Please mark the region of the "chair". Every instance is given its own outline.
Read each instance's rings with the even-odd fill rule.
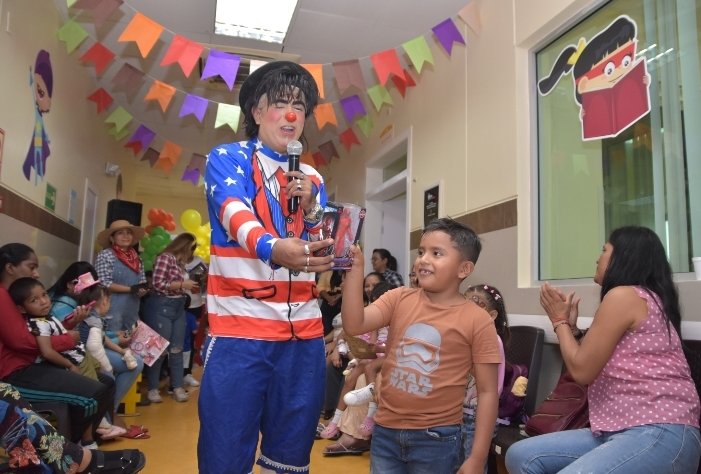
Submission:
[[[701,395],[701,341],[695,340],[685,340],[682,345],[690,370],[691,376],[694,382],[697,392]],[[697,470],[697,474],[701,474],[701,463]]]
[[[528,367],[528,382],[524,406],[524,412],[526,416],[530,416],[536,408],[536,401],[544,341],[544,329],[528,326],[515,326],[510,328],[511,335],[509,342],[505,348],[505,357],[511,364],[522,364]],[[525,437],[521,435],[518,423],[522,420],[514,420],[514,424],[507,426],[500,426],[495,437],[492,442],[488,462],[488,473],[497,473],[496,462],[497,457],[503,458],[511,445],[517,441]]]
[[[53,401],[46,401],[42,402],[32,402],[31,405],[32,409],[46,419],[55,418],[55,428],[59,434],[70,440],[71,438],[71,429],[69,409],[67,404]]]

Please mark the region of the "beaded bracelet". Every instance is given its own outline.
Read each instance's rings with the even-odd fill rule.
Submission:
[[[556,329],[561,326],[566,325],[571,328],[569,322],[566,320],[560,320],[553,325],[553,331],[556,332]]]

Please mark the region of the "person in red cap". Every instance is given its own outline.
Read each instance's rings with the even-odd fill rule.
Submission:
[[[262,466],[261,472],[308,472],[311,451],[323,398],[325,365],[322,321],[315,290],[315,273],[331,269],[333,256],[316,257],[313,252],[332,245],[332,239],[320,240],[321,219],[327,198],[322,176],[309,165],[301,164],[299,171],[289,171],[287,145],[301,137],[305,119],[311,115],[319,99],[318,87],[309,72],[295,63],[281,61],[266,64],[252,73],[242,85],[239,97],[248,141],[218,145],[209,153],[205,177],[205,187],[212,230],[207,302],[211,337],[202,351],[207,355],[199,399],[200,429],[198,448],[199,472],[205,474],[252,473],[259,436],[261,453],[257,463]],[[292,198],[300,199],[298,209],[290,213],[287,201]]]

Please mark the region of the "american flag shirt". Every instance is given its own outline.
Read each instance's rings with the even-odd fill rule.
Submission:
[[[216,146],[208,155],[205,176],[205,189],[211,226],[210,262],[207,289],[207,305],[211,335],[275,341],[316,338],[324,335],[313,273],[293,272],[271,262],[272,247],[280,238],[295,237],[310,241],[320,239],[321,224],[304,221],[304,211],[300,208],[293,214],[288,214],[285,187],[288,179],[281,174],[288,170],[288,157],[267,147],[255,137],[251,140]],[[299,168],[312,182],[317,201],[323,207],[326,203],[326,190],[321,175],[309,165],[302,163]]]

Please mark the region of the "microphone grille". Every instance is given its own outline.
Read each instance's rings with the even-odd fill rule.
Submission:
[[[293,140],[288,143],[287,148],[287,154],[290,155],[294,155],[298,156],[302,154],[303,149],[303,145],[298,141],[297,140]]]

